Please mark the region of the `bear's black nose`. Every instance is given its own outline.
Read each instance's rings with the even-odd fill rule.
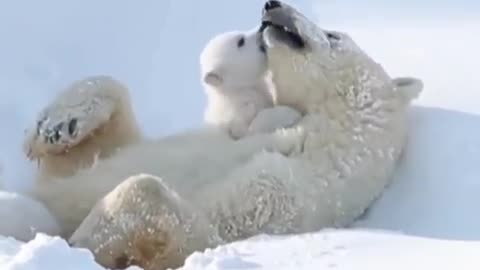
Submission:
[[[268,1],[265,3],[264,10],[267,11],[277,8],[280,8],[281,7],[281,3],[280,1],[270,0],[272,1]]]

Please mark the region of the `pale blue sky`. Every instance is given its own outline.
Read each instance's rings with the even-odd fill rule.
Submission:
[[[398,20],[402,21],[415,20],[426,20],[439,19],[443,20],[472,19],[478,19],[480,15],[480,2],[472,0],[451,0],[447,1],[421,0],[418,1],[414,0],[371,0],[367,1],[347,0],[315,0],[309,2],[314,3],[315,8],[315,12],[325,20],[330,21],[343,21],[347,20],[360,21],[387,21]]]

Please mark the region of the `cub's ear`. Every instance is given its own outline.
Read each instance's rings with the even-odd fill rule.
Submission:
[[[209,85],[217,87],[222,85],[223,81],[223,79],[221,75],[218,72],[214,71],[210,71],[206,73],[205,73],[202,79],[204,83],[208,84]]]
[[[422,91],[424,87],[423,81],[421,79],[413,77],[398,77],[392,79],[392,82],[397,89],[398,93],[407,101],[410,101],[417,98],[420,94]]]

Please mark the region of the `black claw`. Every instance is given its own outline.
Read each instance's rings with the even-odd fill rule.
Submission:
[[[62,128],[63,128],[64,122],[60,122],[60,123],[56,125],[53,129],[52,139],[54,142],[58,142],[60,140]]]
[[[68,124],[65,122],[61,122],[52,128],[43,130],[43,135],[43,139],[44,143],[48,143],[53,144],[57,143],[61,140],[62,136],[62,132],[68,132],[69,136],[75,136],[78,126],[78,119],[76,118],[72,118],[68,123]],[[41,134],[42,127],[45,121],[45,117],[37,122],[36,130],[37,136],[40,136]],[[66,129],[65,131],[65,127],[66,125]]]
[[[57,142],[60,140],[60,133],[57,129],[54,133],[53,139],[56,143]]]
[[[76,118],[73,118],[69,121],[68,126],[68,131],[69,135],[73,136],[76,130],[78,121]]]
[[[49,137],[48,135],[48,142],[51,144],[55,143],[54,142],[54,138],[53,140],[54,136],[50,135]]]
[[[40,135],[40,130],[45,120],[45,118],[40,119],[42,120],[37,121],[36,128],[36,132],[37,136]]]

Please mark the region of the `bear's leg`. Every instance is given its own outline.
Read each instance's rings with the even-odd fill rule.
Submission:
[[[303,184],[308,191],[308,183],[303,182],[304,179],[311,179],[311,177],[301,173],[308,170],[290,159],[278,153],[263,152],[256,155],[250,162],[234,171],[227,179],[220,180],[221,182],[207,187],[194,199],[197,205],[204,203],[205,211],[218,234],[224,241],[229,242],[248,238],[262,233],[271,234],[283,234],[300,232],[304,227],[304,216],[314,205],[309,203],[312,196],[307,192],[303,192]],[[291,173],[296,171],[298,174]]]
[[[121,120],[126,122],[121,125],[128,125],[131,117],[128,90],[119,82],[107,76],[93,76],[73,83],[57,96],[54,101],[46,106],[40,113],[37,119],[35,126],[27,130],[27,135],[24,144],[24,151],[29,159],[38,159],[45,155],[51,155],[62,154],[91,136],[108,122],[112,121],[115,116],[127,118]],[[121,130],[119,130],[117,135],[121,136]]]
[[[93,252],[97,261],[104,266],[114,269],[125,268],[131,265],[137,265],[147,270],[152,269],[159,270],[182,265],[185,258],[195,250],[201,250],[211,246],[216,241],[210,231],[210,227],[198,212],[194,212],[173,190],[169,189],[161,179],[150,175],[143,174],[130,177],[106,196],[98,203],[72,236],[69,241],[75,247],[87,248]]]

